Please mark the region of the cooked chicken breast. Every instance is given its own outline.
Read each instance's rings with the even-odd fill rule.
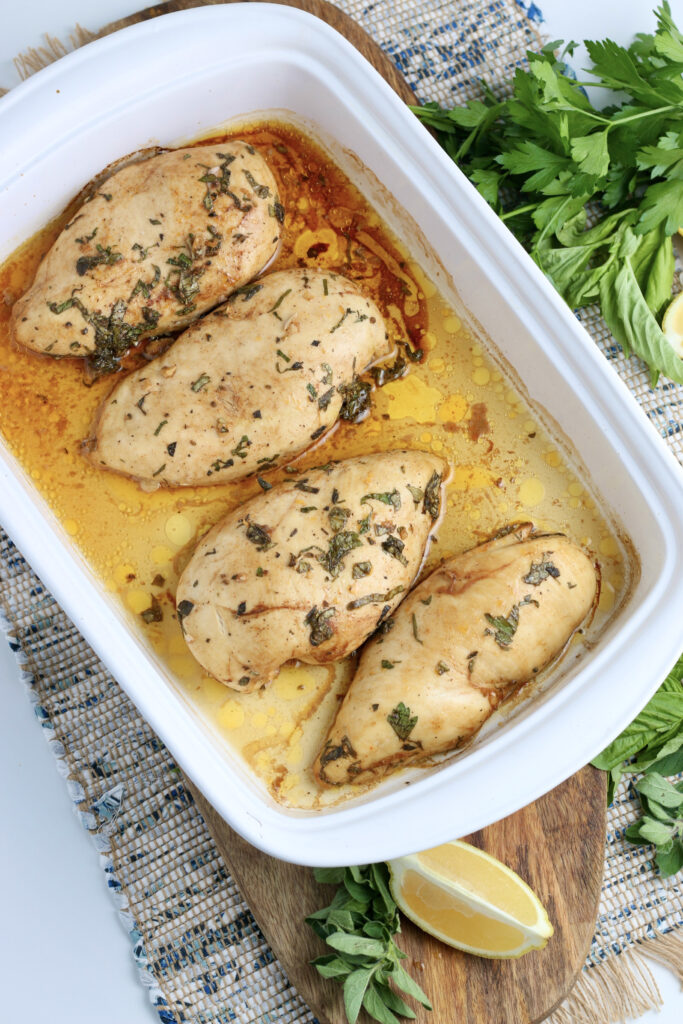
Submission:
[[[125,166],[109,177],[63,230],[39,266],[32,287],[13,305],[12,334],[19,344],[55,356],[93,356],[103,369],[110,369],[116,358],[143,338],[180,328],[226,299],[230,293],[252,279],[265,266],[278,247],[284,211],[278,199],[276,182],[263,158],[251,146],[236,140],[218,145],[180,149]]]
[[[362,295],[355,284],[338,275],[314,271],[292,270],[273,273],[231,297],[226,306],[191,326],[161,357],[122,380],[103,404],[96,422],[90,456],[93,462],[145,482],[171,486],[223,483],[272,468],[313,444],[338,418],[347,384],[368,365],[388,352],[389,344],[382,316],[373,302]]]
[[[315,665],[341,659],[355,650],[388,616],[408,590],[421,565],[430,532],[439,513],[444,463],[439,458],[419,451],[396,451],[353,459],[313,470],[276,486],[232,512],[202,539],[181,577],[177,589],[177,611],[190,652],[211,675],[238,691],[248,692],[266,685],[291,658]]]
[[[507,534],[450,559],[423,582],[402,602],[387,636],[373,638],[365,648],[350,687],[316,763],[316,775],[322,783],[333,784],[376,779],[402,763],[451,750],[474,734],[505,698],[558,656],[595,603],[597,588],[596,569],[585,553],[563,536],[538,534],[526,523]]]

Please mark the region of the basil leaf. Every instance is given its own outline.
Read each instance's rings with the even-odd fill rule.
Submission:
[[[683,362],[666,339],[648,305],[635,277],[629,255],[622,254],[622,258],[614,263],[600,280],[600,298],[603,315],[614,336],[621,344],[627,357],[633,351],[647,363],[655,381],[660,372],[665,374],[673,381],[683,384]],[[624,234],[632,234],[630,227]]]

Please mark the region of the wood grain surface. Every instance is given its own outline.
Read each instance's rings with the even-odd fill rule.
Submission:
[[[567,995],[583,964],[593,933],[602,878],[606,813],[606,776],[588,766],[538,801],[467,839],[506,863],[530,884],[545,905],[556,931],[546,948],[513,961],[486,960],[462,954],[425,935],[406,920],[398,943],[408,955],[406,965],[432,999],[434,1010],[430,1015],[415,1003],[417,1024],[535,1024],[545,1019]],[[340,987],[321,978],[308,962],[327,948],[302,922],[305,916],[328,903],[334,890],[317,884],[310,869],[279,861],[253,848],[226,824],[204,797],[188,783],[229,869],[284,970],[322,1024],[346,1024]],[[406,102],[417,102],[408,84],[370,36],[342,11],[323,0],[297,0],[290,5],[317,15],[346,36]],[[106,26],[100,35],[173,11],[237,0],[171,0]],[[358,1024],[370,1024],[363,1011]]]
[[[507,864],[531,885],[547,909],[555,930],[546,948],[510,961],[487,960],[463,954],[428,936],[404,919],[398,945],[409,955],[405,965],[428,994],[434,1007],[431,1014],[414,1003],[417,1024],[530,1024],[542,1021],[565,998],[582,966],[593,935],[603,870],[606,805],[605,774],[588,766],[547,795],[498,823],[465,838]],[[196,790],[192,790],[225,862],[270,945],[289,978],[322,1024],[345,1024],[341,987],[321,978],[307,961],[329,950],[302,921],[305,916],[329,903],[334,889],[316,884],[311,869],[282,862],[258,851],[235,833]],[[361,1013],[360,1024],[368,1024],[369,1018]]]

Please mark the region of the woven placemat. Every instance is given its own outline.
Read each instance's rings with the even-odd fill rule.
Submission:
[[[0,533],[0,601],[11,646],[18,656],[35,710],[65,778],[80,820],[91,835],[130,938],[140,977],[163,1024],[229,1024],[313,1024],[314,1017],[284,976],[228,873],[171,756],[6,536]],[[625,827],[638,814],[639,800],[629,784],[623,784],[609,812],[604,881],[595,935],[584,971],[569,999],[552,1017],[553,1024],[609,1024],[660,1005],[659,993],[641,953],[666,962],[683,977],[683,943],[675,931],[683,927],[683,889],[677,879],[660,880],[647,850],[629,845],[623,837]],[[477,0],[443,3],[432,0],[338,0],[338,4],[376,38],[422,100],[436,99],[446,106],[476,96],[480,77],[499,87],[524,60],[526,48],[538,45],[539,8],[512,0]],[[667,382],[652,391],[645,368],[635,359],[626,360],[596,310],[584,310],[580,318],[651,421],[683,464],[683,387]],[[54,39],[44,50],[25,55],[18,65],[26,75],[62,52]]]

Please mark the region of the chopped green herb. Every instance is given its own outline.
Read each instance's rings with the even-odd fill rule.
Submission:
[[[220,194],[226,194],[233,198],[238,209],[240,205],[239,201],[229,188],[231,174],[229,167],[236,157],[232,154],[216,153],[221,160],[219,167],[219,174],[213,173],[210,168],[206,168],[206,173],[200,177],[199,181],[206,184],[206,193],[203,199],[203,205],[207,211],[214,212],[214,199]]]
[[[256,479],[258,483],[262,490],[267,491],[271,489],[273,485],[261,477],[257,475]]]
[[[306,615],[304,622],[310,629],[309,641],[312,647],[319,646],[331,637],[334,631],[328,620],[336,614],[336,608],[332,607],[320,610],[314,605]]]
[[[191,384],[191,390],[194,392],[199,392],[209,383],[211,378],[207,374],[203,373],[193,382]]]
[[[334,579],[340,574],[344,566],[343,558],[348,552],[362,545],[356,532],[341,530],[329,541],[328,550],[323,556],[318,559],[323,567]]]
[[[243,459],[247,459],[247,454],[246,450],[252,443],[246,434],[242,436],[236,448],[231,450],[231,454]]]
[[[90,269],[99,265],[113,265],[123,258],[121,253],[113,252],[111,246],[104,247],[99,244],[96,245],[97,254],[92,256],[82,256],[77,260],[76,267],[76,271],[79,276],[83,276]]]
[[[394,668],[394,663],[386,659],[382,659],[381,664],[382,669],[386,669],[389,670]]]
[[[318,402],[319,409],[322,411],[326,411],[329,406],[332,399],[334,397],[335,391],[334,387],[332,387],[322,395],[319,397]]]
[[[285,217],[285,210],[282,204],[277,199],[273,204],[269,205],[268,210],[269,216],[274,217],[281,225],[284,221]]]
[[[434,471],[425,489],[423,512],[429,514],[433,521],[438,518],[440,510],[440,488],[442,478],[440,474]]]
[[[371,409],[371,386],[368,382],[355,378],[350,384],[341,384],[337,389],[343,398],[342,406],[339,414],[341,419],[356,423],[361,422]]]
[[[395,489],[391,492],[374,492],[364,495],[361,499],[361,504],[374,500],[378,501],[386,505],[391,505],[398,511],[401,507],[401,499],[398,490]]]
[[[407,487],[410,492],[414,502],[417,507],[422,500],[424,496],[424,491],[418,487],[408,484]]]
[[[399,355],[393,364],[379,366],[371,368],[370,372],[377,387],[381,387],[390,382],[400,378],[405,374],[407,367],[406,359]]]
[[[420,638],[418,632],[418,626],[416,616],[414,612],[412,614],[412,629],[414,638],[418,643],[423,644],[423,642]]]
[[[394,732],[401,741],[405,741],[413,730],[418,721],[418,716],[411,716],[411,709],[401,701],[390,713],[387,717],[387,720]]]
[[[362,578],[368,575],[372,572],[372,563],[368,561],[364,561],[362,562],[354,563],[352,570],[352,577],[355,579]]]
[[[328,514],[330,525],[334,533],[339,532],[345,526],[347,519],[352,515],[351,511],[338,505],[334,505],[330,510]]]
[[[131,293],[129,301],[133,299],[137,294],[141,293],[145,298],[149,298],[151,292],[160,281],[161,273],[159,266],[153,265],[154,274],[151,280],[146,282],[141,279],[138,280],[132,292]]]
[[[368,319],[368,314],[361,314],[359,310],[354,310],[348,307],[344,312],[339,320],[331,329],[329,333],[334,333],[345,321],[347,317],[354,313],[356,314],[356,319],[353,323],[358,323]]]
[[[166,467],[166,463],[164,463],[151,475],[154,477],[158,476]]]
[[[384,593],[373,593],[354,600],[347,604],[347,610],[354,610],[370,604],[384,603],[391,600],[400,593],[404,591],[405,587],[399,585]],[[383,611],[382,617],[385,615]]]
[[[280,318],[276,311],[279,307],[287,295],[291,293],[292,289],[290,288],[281,294],[275,303],[267,312],[272,313],[276,315],[279,320]]]
[[[540,563],[532,563],[529,572],[523,577],[523,581],[531,585],[538,586],[549,577],[557,579],[560,575],[560,571],[551,561],[547,561],[544,554]]]
[[[216,459],[211,465],[209,470],[207,471],[207,475],[211,475],[214,473],[234,466],[234,459],[228,459],[224,460],[220,459]]]
[[[397,560],[404,566],[408,566],[408,559],[402,554],[405,546],[403,542],[394,536],[388,536],[386,540],[382,542],[381,546],[384,551]]]
[[[270,537],[267,527],[254,523],[249,523],[246,530],[246,538],[255,546],[258,551],[263,551],[267,550],[273,546],[273,542]]]
[[[252,174],[249,170],[243,170],[244,175],[255,193],[258,197],[264,199],[270,197],[271,193],[268,187],[257,182]]]
[[[313,384],[309,382],[306,386],[309,396],[309,401],[314,401],[318,396],[317,391]]]
[[[441,675],[445,674],[449,671],[449,667],[444,661],[439,661],[436,666],[435,670],[436,674]]]
[[[154,432],[154,436],[158,436],[161,430],[168,422],[168,420],[164,419],[158,425]]]
[[[534,604],[538,606],[538,602],[534,601],[527,595],[523,600],[513,606],[508,616],[493,616],[489,613],[485,613],[486,620],[493,629],[485,628],[485,635],[492,635],[497,645],[503,649],[509,648],[519,625],[519,608],[525,605]]]

